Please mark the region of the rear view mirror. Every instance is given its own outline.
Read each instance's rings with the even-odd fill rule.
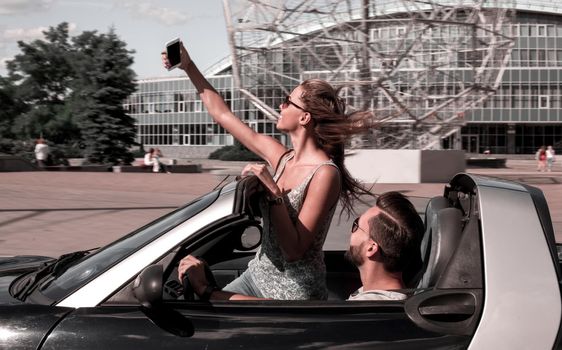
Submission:
[[[184,317],[181,313],[162,303],[163,283],[163,267],[160,265],[150,265],[141,272],[134,281],[132,289],[134,295],[141,304],[140,310],[156,325],[166,331],[174,335],[182,337],[191,337],[194,333],[194,327],[190,320]]]
[[[254,249],[259,246],[261,242],[262,230],[260,226],[255,226],[254,225],[246,227],[240,236],[240,240],[237,248],[241,251],[248,251]]]
[[[147,308],[151,308],[156,304],[160,303],[162,299],[163,287],[163,267],[160,265],[151,265],[147,267],[138,275],[133,284],[132,290],[134,295],[141,304],[142,305]]]

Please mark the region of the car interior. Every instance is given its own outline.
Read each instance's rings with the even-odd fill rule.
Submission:
[[[410,289],[401,291],[410,294],[435,286],[445,270],[460,243],[470,217],[470,211],[475,209],[475,196],[467,194],[460,189],[447,188],[444,196],[437,196],[430,199],[424,214],[425,231],[421,243],[421,248],[422,267],[406,282]],[[246,251],[240,248],[240,237],[246,227],[258,227],[261,234],[258,208],[252,208],[249,212],[248,222],[239,222],[231,229],[218,233],[219,240],[224,240],[226,244],[219,244],[203,245],[194,252],[204,258],[210,266],[219,287],[223,287],[240,275],[254,255],[254,250]],[[360,287],[361,283],[357,269],[345,259],[343,251],[325,251],[325,261],[327,269],[327,282],[329,293],[329,300],[346,300],[350,294]],[[250,200],[245,203],[255,203],[255,200]],[[473,229],[474,223],[467,229]]]
[[[430,199],[423,215],[425,230],[421,244],[422,267],[406,282],[410,289],[400,291],[411,296],[431,288],[453,286],[457,286],[460,274],[467,280],[465,285],[472,285],[472,279],[481,279],[480,261],[474,263],[473,258],[480,255],[465,256],[458,247],[462,245],[471,246],[470,251],[479,250],[479,239],[473,240],[479,229],[478,216],[472,215],[476,210],[476,196],[458,188],[447,187],[443,196],[438,196]],[[218,287],[222,288],[243,273],[259,245],[262,231],[257,197],[262,193],[256,186],[250,191],[251,186],[246,186],[245,192],[237,205],[243,207],[240,211],[243,215],[215,222],[212,226],[205,228],[183,245],[168,253],[158,264],[162,265],[164,272],[163,300],[183,299],[183,287],[177,276],[177,267],[181,259],[188,254],[202,258],[209,265]],[[327,271],[327,284],[329,292],[328,301],[345,301],[361,284],[357,268],[344,258],[344,251],[324,251]],[[123,299],[117,295],[111,300],[116,303]],[[459,268],[459,264],[467,265]]]

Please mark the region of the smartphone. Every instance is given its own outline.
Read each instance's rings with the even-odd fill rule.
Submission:
[[[167,70],[171,70],[181,65],[180,44],[181,42],[179,38],[176,38],[166,43],[166,47],[167,57],[169,62],[171,66]]]

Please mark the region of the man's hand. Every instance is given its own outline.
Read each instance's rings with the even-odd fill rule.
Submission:
[[[178,268],[178,277],[181,282],[186,273],[195,293],[198,295],[202,295],[206,288],[209,283],[206,278],[205,271],[204,262],[190,255],[188,255],[180,261]]]

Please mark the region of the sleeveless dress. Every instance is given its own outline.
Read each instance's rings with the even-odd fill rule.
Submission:
[[[299,261],[287,262],[284,257],[277,239],[278,231],[284,229],[273,225],[270,219],[269,207],[266,201],[262,199],[260,206],[263,217],[263,234],[262,243],[253,260],[249,262],[248,269],[255,284],[260,290],[264,297],[282,300],[326,300],[328,293],[326,283],[326,270],[322,248],[336,207],[335,203],[319,228],[313,242],[308,250]],[[318,169],[325,165],[337,166],[330,160],[319,165],[297,186],[288,193],[283,195],[291,221],[295,224],[303,204],[308,185]],[[287,162],[294,157],[294,152],[290,152],[281,161],[273,178],[276,183],[284,169]]]

